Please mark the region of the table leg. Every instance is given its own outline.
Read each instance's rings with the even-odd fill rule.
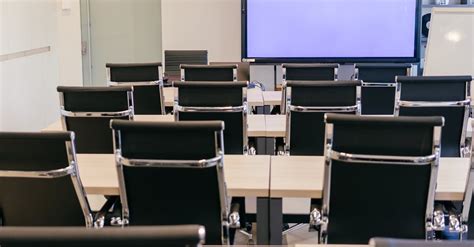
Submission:
[[[283,219],[282,202],[282,198],[270,198],[270,220],[269,224],[270,240],[270,245],[282,245],[283,239],[282,240]]]
[[[271,137],[266,137],[265,139],[266,145],[265,143],[266,147],[266,151],[265,154],[270,155],[275,155],[275,138]]]
[[[260,245],[266,245],[270,244],[270,238],[269,225],[270,221],[269,216],[270,216],[269,209],[269,198],[259,197],[257,199],[257,214],[256,218],[257,224],[257,244]]]

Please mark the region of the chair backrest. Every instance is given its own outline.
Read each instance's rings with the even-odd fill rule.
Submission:
[[[129,83],[140,82],[156,82],[162,80],[162,70],[163,70],[161,62],[156,62],[154,63],[106,63],[107,80],[109,84]]]
[[[471,76],[459,76],[407,77],[402,76],[396,78],[397,86],[395,116],[443,116],[446,120],[443,132],[441,156],[446,157],[460,157],[465,155],[466,147],[465,141],[466,137],[467,125],[470,109],[471,96],[470,95],[470,86]]]
[[[419,239],[432,238],[433,212],[441,139],[441,129],[444,121],[442,117],[368,117],[337,114],[326,114],[326,130],[325,153],[326,167],[324,176],[321,236],[322,242],[334,244],[365,244],[373,237],[381,237]]]
[[[286,93],[286,81],[334,81],[338,80],[338,76],[339,64],[282,64],[282,76],[283,74],[282,91],[281,114],[285,114],[287,109],[286,100],[284,96]]]
[[[222,64],[220,65],[226,64],[224,65],[232,64],[236,64],[238,65],[237,72],[237,81],[250,81],[250,63],[248,62],[210,62],[211,65],[215,65]]]
[[[206,244],[221,244],[224,236],[223,226],[228,214],[228,207],[225,183],[223,173],[223,136],[224,124],[220,121],[178,122],[159,123],[113,120],[111,126],[114,132],[117,166],[124,224],[135,225],[171,225],[194,224],[204,225],[206,229]]]
[[[113,153],[113,148],[112,133],[110,130],[110,119],[125,119],[132,120],[134,115],[133,100],[133,87],[129,86],[113,87],[60,87],[56,88],[60,95],[61,118],[64,129],[75,132],[76,138],[76,151],[79,153]]]
[[[222,64],[204,65],[193,65],[183,64],[180,66],[181,72],[181,81],[219,81],[223,82],[228,81],[237,81],[237,74],[238,64],[225,64],[227,65]]]
[[[362,111],[362,115],[393,115],[394,111],[396,85],[395,80],[396,76],[407,76],[411,75],[411,64],[356,64],[355,69],[354,80],[362,80],[362,93],[361,97]]]
[[[7,247],[28,247],[32,246],[45,247],[148,247],[163,246],[184,247],[188,246],[193,247],[201,246],[204,240],[205,234],[205,230],[203,226],[193,225],[184,225],[180,226],[168,226],[136,227],[118,228],[112,227],[101,229],[92,229],[76,227],[0,227],[0,245]]]
[[[106,66],[107,82],[109,86],[118,86],[129,85],[134,86],[133,99],[134,97],[134,110],[135,114],[165,114],[164,104],[162,74],[162,63],[129,63],[125,64],[107,63]]]
[[[292,155],[322,155],[324,152],[324,138],[325,128],[324,117],[325,113],[336,112],[340,112],[350,114],[360,114],[360,81],[287,81],[285,88],[286,110],[286,138],[285,151]]]
[[[379,238],[375,238],[370,240],[369,246],[372,247],[470,247],[474,246],[474,241],[435,241],[417,240],[401,239]]]
[[[338,79],[338,74],[339,64],[282,64],[282,68],[283,78],[284,81],[329,81]]]
[[[385,84],[392,84],[389,86],[395,87],[395,80],[397,76],[409,76],[411,73],[411,64],[356,64],[355,69],[354,80],[363,80],[363,85],[370,85],[376,83],[384,83],[377,86],[388,86]]]
[[[0,132],[0,221],[2,226],[85,226],[92,227],[93,221],[89,205],[84,192],[77,167],[74,148],[74,134],[70,132],[15,133],[11,132]]]
[[[225,154],[242,154],[248,152],[247,119],[247,82],[175,82],[174,87],[178,88],[177,94],[175,99],[174,112],[176,120],[182,121],[191,120],[197,121],[204,120],[220,120],[225,122],[226,128],[224,132],[225,150]]]
[[[180,76],[180,64],[197,64],[204,65],[208,64],[208,50],[165,50],[164,52],[165,74],[170,77],[174,80],[179,80]]]

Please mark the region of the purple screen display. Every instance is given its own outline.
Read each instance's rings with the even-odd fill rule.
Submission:
[[[247,57],[252,58],[342,58],[351,57],[356,58],[415,57],[416,12],[417,0],[247,0]]]

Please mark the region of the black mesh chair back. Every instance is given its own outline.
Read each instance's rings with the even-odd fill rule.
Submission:
[[[135,114],[148,115],[164,114],[164,104],[162,74],[162,67],[161,63],[140,63],[122,64],[106,63],[107,73],[108,86],[117,86],[130,85],[134,87],[133,97],[134,99],[134,110]]]
[[[181,81],[218,81],[222,82],[229,81],[237,81],[237,72],[238,66],[235,64],[231,64],[223,65],[225,64],[202,65],[186,65],[182,64],[180,67],[181,71]]]
[[[474,241],[436,241],[414,240],[399,239],[379,238],[375,238],[370,240],[369,246],[372,247],[470,247],[474,246]]]
[[[60,95],[61,109],[61,118],[64,129],[75,132],[76,138],[76,149],[77,153],[113,153],[113,147],[112,132],[110,129],[110,119],[123,119],[132,120],[134,115],[133,102],[133,89],[131,86],[115,87],[60,87],[56,88]]]
[[[172,78],[176,78],[178,81],[180,77],[180,65],[185,64],[208,65],[208,50],[164,50],[164,57],[165,69],[166,75]]]
[[[283,81],[330,81],[338,79],[338,74],[339,64],[282,64],[283,76]]]
[[[395,80],[396,76],[409,76],[411,73],[411,64],[355,64],[355,70],[354,79],[363,81],[362,86],[361,105],[362,103],[362,115],[394,115],[395,97],[396,85]]]
[[[33,246],[40,247],[152,247],[161,246],[184,247],[194,247],[201,246],[205,236],[205,231],[204,227],[196,225],[184,225],[182,226],[169,226],[137,227],[118,228],[112,227],[101,229],[93,229],[74,227],[15,227],[4,227],[0,228],[0,245],[3,247],[29,247]]]
[[[287,81],[285,92],[286,103],[287,107],[286,114],[286,130],[285,151],[291,155],[323,155],[324,151],[324,138],[325,128],[324,117],[325,113],[336,112],[351,114],[360,114],[360,81]]]
[[[248,82],[175,82],[174,87],[178,88],[178,93],[174,107],[174,115],[177,121],[188,121],[219,120],[224,121],[226,128],[224,132],[225,154],[242,154],[248,152],[247,121],[247,103],[246,98],[247,86]]]
[[[436,76],[434,77],[397,77],[397,89],[395,115],[400,116],[443,116],[446,122],[443,131],[441,156],[446,157],[459,157],[463,156],[467,153],[465,141],[470,107],[470,86],[471,76]]]
[[[92,227],[93,221],[90,209],[79,176],[74,149],[74,134],[70,132],[17,133],[9,132],[0,132],[0,226],[85,226]]]
[[[285,114],[287,108],[285,96],[286,85],[286,81],[337,81],[338,77],[339,64],[282,64],[282,73],[283,77],[282,88],[282,93],[281,114]]]
[[[326,167],[324,177],[321,237],[322,243],[339,244],[365,244],[373,237],[420,239],[430,239],[433,235],[433,209],[439,159],[441,132],[443,117],[366,117],[337,114],[326,114],[326,148],[325,153]]]
[[[115,152],[119,179],[120,196],[123,210],[123,223],[130,225],[172,225],[197,224],[205,226],[206,232],[206,244],[222,244],[222,240],[227,234],[222,226],[228,213],[226,190],[223,174],[223,148],[222,143],[224,124],[220,121],[178,122],[159,123],[113,120],[111,126],[114,131],[116,148]]]

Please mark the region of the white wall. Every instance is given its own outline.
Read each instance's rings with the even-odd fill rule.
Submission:
[[[162,42],[163,50],[182,49],[205,49],[209,51],[209,62],[220,61],[229,62],[240,61],[241,57],[241,44],[240,23],[241,17],[240,8],[241,0],[162,0]]]
[[[1,36],[0,55],[49,46],[52,51],[39,54],[0,62],[0,131],[35,131],[45,127],[59,117],[58,111],[59,103],[56,88],[59,84],[70,85],[82,85],[80,54],[79,48],[79,58],[74,50],[77,46],[77,32],[80,36],[79,15],[73,15],[78,7],[78,0],[71,0],[71,15],[63,15],[61,0],[0,0],[1,13],[0,18],[0,30]]]

